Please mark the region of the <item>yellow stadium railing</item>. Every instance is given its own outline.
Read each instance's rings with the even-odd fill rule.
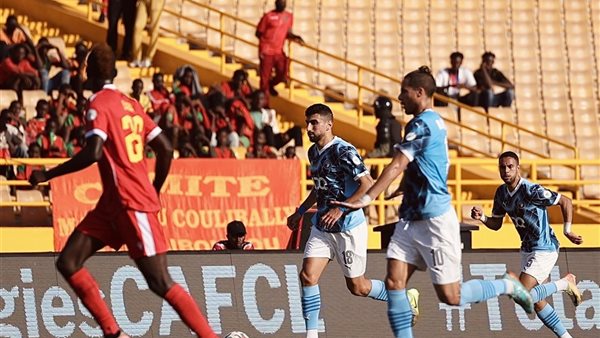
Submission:
[[[350,60],[343,56],[333,54],[314,46],[307,44],[301,46],[295,43],[288,43],[288,55],[290,59],[290,65],[302,66],[319,73],[337,79],[345,86],[352,86],[356,88],[356,98],[347,97],[320,85],[304,81],[294,76],[293,67],[290,67],[290,82],[287,94],[288,99],[293,100],[295,96],[294,92],[297,85],[317,91],[350,105],[356,107],[356,125],[362,128],[365,113],[372,113],[372,107],[363,101],[364,94],[381,95],[391,96],[390,94],[382,92],[372,87],[362,80],[368,76],[392,82],[401,85],[401,79],[378,71]],[[185,36],[181,32],[161,27],[162,30],[213,51],[219,55],[219,63],[221,72],[225,72],[228,57],[239,62],[256,67],[256,63],[241,56],[235,52],[226,48],[225,39],[231,39],[258,49],[257,39],[248,40],[238,36],[226,30],[226,19],[237,25],[244,25],[254,29],[257,24],[196,0],[183,0],[182,3],[189,3],[204,9],[210,13],[218,16],[218,27],[165,7],[163,11],[182,20],[189,22],[211,31],[217,32],[219,37],[219,45],[209,45],[207,41],[190,36]],[[435,94],[436,99],[455,105],[470,114],[477,114],[500,125],[500,134],[494,134],[463,123],[446,119],[447,123],[454,125],[461,130],[472,132],[491,141],[496,141],[500,143],[503,149],[509,148],[519,152],[541,158],[549,158],[545,151],[538,149],[527,148],[518,143],[509,141],[506,136],[506,130],[510,128],[522,135],[533,136],[561,149],[570,151],[573,158],[579,158],[577,148],[572,145],[490,115],[483,111],[466,105],[442,95]],[[346,69],[355,69],[357,74],[356,80],[320,68],[295,57],[295,52],[297,48],[307,49],[315,53],[317,57],[326,57],[343,63]],[[490,154],[489,149],[481,149],[469,144],[468,140],[449,139],[450,144],[481,156],[490,158],[496,155]],[[92,20],[92,3],[103,5],[100,0],[92,0],[88,2],[87,20]],[[400,118],[406,122],[407,116],[401,115]],[[394,94],[391,99],[399,103]],[[424,65],[429,61],[424,60]]]

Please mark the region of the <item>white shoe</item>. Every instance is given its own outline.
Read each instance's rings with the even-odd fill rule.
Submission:
[[[419,291],[416,289],[412,288],[406,291],[407,295],[411,308],[413,315],[412,319],[411,326],[415,326],[418,319],[419,313],[419,303],[418,305],[419,297]]]
[[[141,64],[141,61],[137,60],[134,60],[132,61],[128,64],[130,68],[139,68]]]
[[[149,58],[145,58],[144,60],[139,63],[139,66],[143,68],[148,68],[152,66],[152,63],[150,59]]]
[[[576,283],[576,276],[570,273],[561,279],[568,281],[568,286],[566,290],[565,291],[567,294],[571,299],[574,305],[577,306],[581,303],[582,299],[581,298],[582,296],[580,290],[577,288]]]

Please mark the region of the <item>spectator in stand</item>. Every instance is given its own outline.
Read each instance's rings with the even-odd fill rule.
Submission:
[[[132,84],[130,96],[131,97],[138,101],[144,110],[146,112],[147,112],[151,111],[152,107],[149,97],[144,93],[144,84],[142,80],[138,78],[133,81]]]
[[[217,147],[210,147],[210,153],[212,158],[229,159],[235,159],[236,157],[234,152],[230,146],[230,142],[229,137],[230,132],[229,128],[225,127],[218,130],[216,134],[217,143]]]
[[[133,60],[130,64],[130,67],[150,67],[152,64],[152,60],[157,49],[157,45],[159,29],[160,28],[159,21],[163,8],[165,4],[165,0],[138,0],[137,3],[133,36]],[[144,29],[148,29],[149,42],[145,54],[142,53],[142,37]]]
[[[268,158],[273,159],[278,157],[277,151],[273,148],[267,144],[267,140],[264,131],[255,131],[255,137],[254,144],[248,148],[246,155],[247,158],[253,158],[260,159],[258,158],[266,159]]]
[[[184,65],[176,69],[174,76],[173,89],[173,93],[176,94],[182,91],[186,96],[191,97],[201,95],[203,95],[202,87],[200,85],[197,73],[191,65]]]
[[[27,43],[30,39],[28,33],[18,23],[17,17],[13,15],[9,15],[7,18],[3,28],[0,31],[0,61],[4,60],[8,56],[9,50],[12,45],[23,43]]]
[[[510,107],[514,99],[514,86],[510,80],[500,71],[493,67],[495,60],[495,54],[489,51],[482,54],[482,61],[480,67],[474,74],[480,94],[479,95],[479,105],[483,107],[487,110],[490,107]],[[500,87],[505,89],[504,91],[498,94],[494,94],[494,86]]]
[[[28,145],[35,141],[40,134],[45,130],[46,122],[50,117],[50,107],[49,102],[43,99],[39,99],[35,107],[36,111],[36,116],[28,120],[25,128],[26,134],[26,141]]]
[[[63,158],[67,157],[64,139],[61,136],[57,135],[57,130],[58,124],[56,119],[49,119],[46,124],[46,128],[42,134],[38,136],[37,143],[41,148],[42,152],[42,157],[47,158]]]
[[[402,125],[397,121],[392,113],[392,101],[387,97],[383,96],[379,96],[374,101],[373,105],[375,116],[379,121],[376,127],[376,136],[375,147],[372,151],[368,153],[366,157],[371,158],[377,158],[392,157],[393,153],[393,146],[402,140]]]
[[[70,84],[71,86],[79,96],[82,96],[83,90],[86,89],[84,84],[85,80],[84,67],[84,63],[88,53],[88,49],[86,45],[83,41],[76,42],[74,56],[70,60],[70,67],[71,71]]]
[[[16,171],[16,178],[19,180],[28,180],[33,170],[45,170],[45,165],[28,165],[22,164],[17,166]],[[41,158],[42,156],[41,148],[36,142],[29,144],[28,148],[28,152],[29,158]],[[30,187],[23,187],[26,188],[32,188]],[[37,187],[40,188],[42,187]]]
[[[469,69],[461,66],[464,58],[463,54],[459,52],[453,52],[450,56],[450,67],[440,70],[436,76],[436,92],[449,97],[470,106],[478,106],[478,92],[477,83],[473,74]],[[443,101],[434,100],[434,106],[447,106],[447,103]],[[470,93],[460,96],[461,89],[467,89]]]
[[[108,27],[106,41],[116,55],[118,47],[118,23],[121,18],[125,28],[125,36],[123,42],[120,60],[131,60],[131,55],[132,39],[134,30],[136,10],[136,1],[132,0],[110,0],[108,6]]]
[[[0,65],[0,89],[11,89],[16,91],[21,102],[22,100],[22,90],[40,89],[40,80],[38,70],[32,65],[27,57],[27,48],[22,44],[16,44],[10,50],[9,55]]]
[[[151,106],[151,111],[150,116],[151,114],[156,123],[162,116],[176,113],[173,106],[175,98],[164,85],[164,74],[160,73],[155,73],[152,77],[153,89],[147,92],[147,95],[150,100]],[[168,116],[169,119],[174,119],[174,116]]]
[[[275,0],[275,9],[263,15],[257,27],[255,35],[259,40],[259,55],[260,63],[259,67],[260,79],[260,89],[267,95],[277,96],[278,94],[274,87],[280,83],[288,80],[288,60],[283,50],[285,40],[289,39],[303,45],[304,41],[300,36],[292,33],[293,17],[292,13],[285,11],[286,5],[286,0]],[[270,78],[274,67],[276,74],[274,78]]]
[[[4,26],[0,31],[0,42],[4,42],[8,46],[17,44],[26,43],[28,39],[28,35],[25,31],[19,24],[16,15],[9,15],[6,19]]]
[[[9,124],[17,130],[17,135],[21,141],[21,142],[13,155],[15,157],[28,157],[28,145],[26,141],[26,128],[23,122],[25,120],[25,116],[24,111],[20,102],[15,100],[11,102],[8,109],[9,111]]]
[[[248,109],[244,102],[240,99],[235,98],[227,101],[226,104],[230,127],[237,137],[237,142],[235,136],[233,137],[232,146],[235,147],[243,146],[247,148],[253,143],[254,132],[255,128],[254,122]]]
[[[217,146],[217,132],[224,128],[228,131],[229,145],[232,147],[238,147],[240,143],[239,136],[237,132],[231,129],[230,113],[230,108],[231,108],[223,94],[219,91],[214,91],[207,96],[208,107],[208,114],[210,121],[210,130],[211,146]]]
[[[235,220],[227,224],[227,239],[215,243],[212,249],[216,251],[225,250],[254,250],[253,244],[245,240],[246,234],[246,228],[243,222]]]
[[[19,153],[20,146],[22,142],[21,138],[19,137],[19,133],[18,129],[14,127],[11,123],[12,118],[9,109],[4,109],[0,114],[0,158],[5,158],[22,157]],[[4,175],[6,174],[0,171],[0,174]]]
[[[69,84],[70,80],[70,65],[62,50],[50,43],[47,38],[43,37],[39,39],[37,46],[37,51],[40,58],[41,66],[40,75],[42,88],[46,93],[51,94],[52,90],[57,89],[63,84]],[[62,69],[51,78],[50,79],[49,75],[52,66],[61,68]]]
[[[70,134],[70,138],[65,147],[66,149],[67,157],[72,157],[80,151],[85,145],[86,140],[85,135],[85,127],[81,126],[77,126],[79,127],[74,128]]]
[[[292,146],[289,146],[285,148],[285,150],[284,155],[285,159],[298,159],[298,157],[296,153],[296,148]]]
[[[265,94],[261,90],[257,90],[252,93],[251,106],[251,115],[256,129],[265,131],[267,139],[267,144],[279,150],[290,143],[293,139],[295,147],[303,147],[302,132],[301,127],[295,126],[282,133],[280,129],[275,109],[266,108],[267,103]]]
[[[221,84],[219,89],[227,99],[241,99],[249,108],[252,92],[253,94],[253,89],[248,80],[248,73],[243,69],[239,69],[234,72],[232,78],[228,81],[223,81]]]

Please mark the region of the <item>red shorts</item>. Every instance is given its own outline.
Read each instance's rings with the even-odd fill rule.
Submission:
[[[150,213],[127,209],[124,209],[115,214],[101,210],[95,209],[87,214],[76,229],[84,234],[97,239],[116,250],[118,250],[124,243],[127,247],[129,252],[129,256],[133,259],[144,257],[149,257],[166,252],[168,248],[166,240],[156,212],[150,212]]]

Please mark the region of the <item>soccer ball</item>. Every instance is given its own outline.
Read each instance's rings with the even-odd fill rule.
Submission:
[[[223,338],[249,338],[249,336],[242,332],[238,331],[233,331],[224,336]]]

